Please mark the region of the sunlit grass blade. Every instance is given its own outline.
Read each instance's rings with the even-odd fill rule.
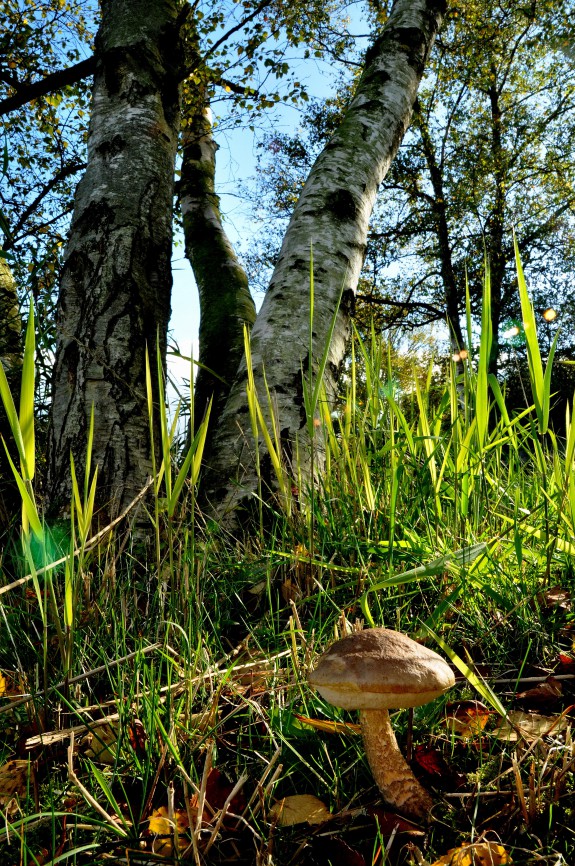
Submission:
[[[472,670],[460,656],[453,650],[449,646],[442,638],[424,624],[421,625],[430,637],[432,637],[470,684],[482,697],[501,717],[506,718],[507,712],[498,697],[485,680]]]
[[[10,389],[3,366],[4,365],[0,364],[0,395],[8,420],[13,439],[16,446],[21,463],[25,463],[26,458],[25,453],[25,448],[17,412]]]
[[[551,374],[553,359],[556,349],[559,332],[555,335],[544,372],[538,339],[534,309],[530,299],[522,266],[517,238],[514,236],[514,246],[518,285],[527,350],[530,384],[538,421],[538,432],[542,435],[547,432],[549,421]]]
[[[468,566],[475,562],[478,558],[487,554],[489,548],[484,541],[476,544],[445,554],[423,565],[408,570],[396,575],[386,578],[371,585],[360,598],[360,605],[365,617],[372,626],[376,625],[369,609],[368,595],[379,590],[402,586],[429,577],[442,573],[451,566],[461,567]]]
[[[168,503],[168,516],[172,517],[174,513],[182,490],[191,468],[190,481],[193,487],[197,484],[207,434],[212,403],[211,398],[204,417],[191,444],[173,485],[172,493]]]
[[[32,492],[29,492],[28,486],[16,467],[11,457],[8,449],[4,440],[2,439],[6,454],[22,499],[23,530],[26,534],[28,525],[31,527],[38,540],[43,540],[44,536],[44,531],[37,507]]]
[[[488,429],[489,419],[489,408],[488,375],[492,343],[493,339],[491,313],[491,279],[489,262],[486,257],[485,266],[481,322],[481,333],[477,377],[475,387],[475,410],[477,422],[477,433],[480,450],[484,447]]]
[[[35,383],[35,330],[34,307],[32,302],[30,303],[23,358],[20,398],[19,421],[22,437],[24,452],[24,459],[22,467],[23,476],[28,480],[32,480],[35,473],[35,440],[34,417]]]

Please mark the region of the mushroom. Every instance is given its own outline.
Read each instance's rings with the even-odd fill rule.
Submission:
[[[365,751],[374,779],[387,803],[408,816],[425,819],[433,803],[431,796],[419,783],[399,750],[387,711],[391,708],[410,708],[430,702],[454,685],[455,679],[451,668],[438,654],[398,632],[381,628],[373,628],[349,635],[333,643],[320,659],[308,682],[330,703],[344,709],[358,709]]]

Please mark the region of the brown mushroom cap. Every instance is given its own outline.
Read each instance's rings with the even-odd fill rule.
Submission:
[[[324,654],[309,678],[309,682],[330,704],[346,709],[384,709],[414,707],[431,701],[453,686],[455,682],[453,672],[441,656],[400,633],[382,628],[373,628],[349,635],[335,642]]]

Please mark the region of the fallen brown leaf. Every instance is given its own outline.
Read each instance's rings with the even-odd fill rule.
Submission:
[[[516,698],[521,701],[526,708],[533,708],[550,707],[556,704],[562,696],[562,683],[550,675],[546,680],[535,687],[516,694]]]
[[[448,731],[457,735],[464,739],[473,739],[482,733],[490,716],[490,710],[486,705],[478,701],[467,700],[454,703],[448,704],[445,725]]]
[[[146,750],[146,745],[148,740],[148,736],[141,721],[136,718],[134,718],[128,728],[128,736],[130,744],[135,753],[141,757],[145,756]]]
[[[0,808],[4,809],[8,817],[12,817],[18,810],[18,800],[25,797],[28,789],[28,777],[29,767],[31,775],[33,771],[28,760],[14,759],[0,767]]]
[[[114,721],[94,728],[82,741],[82,748],[87,745],[84,752],[85,756],[98,763],[110,765],[114,765],[116,761],[116,751],[119,721]]]
[[[205,793],[206,801],[215,812],[222,809],[234,786],[218,769],[214,768],[210,772],[206,784],[206,791]],[[234,797],[229,805],[229,812],[237,815],[242,813],[246,805],[245,796],[242,790]]]
[[[509,711],[507,720],[503,720],[500,726],[494,732],[498,739],[509,741],[516,741],[522,735],[529,740],[535,740],[550,733],[557,734],[567,729],[568,721],[564,716],[546,716],[534,713],[527,713],[520,711]]]
[[[466,782],[466,777],[455,770],[449,765],[439,750],[432,746],[422,744],[415,747],[414,752],[414,762],[427,777],[429,782],[442,788],[459,788]]]
[[[559,653],[558,656],[559,672],[562,674],[575,674],[575,658],[563,653]]]
[[[566,611],[571,610],[571,594],[558,585],[536,595],[537,599],[541,607],[549,608],[556,607]]]
[[[370,816],[376,819],[379,825],[379,831],[384,838],[390,837],[394,832],[403,833],[408,833],[412,836],[424,836],[426,832],[417,824],[401,816],[396,813],[379,806],[367,806],[366,813]]]

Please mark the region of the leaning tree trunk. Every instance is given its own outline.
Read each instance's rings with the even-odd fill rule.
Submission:
[[[170,312],[173,183],[179,119],[179,29],[177,0],[102,0],[102,23],[96,39],[96,64],[86,172],[78,187],[59,298],[58,337],[54,374],[47,489],[50,509],[60,512],[68,508],[71,494],[70,453],[74,456],[77,476],[82,480],[89,423],[93,406],[95,422],[92,463],[99,466],[97,503],[106,518],[113,515],[142,488],[151,469],[151,451],[145,381],[145,346],[154,362],[157,337],[163,358]]]
[[[422,73],[446,6],[445,0],[397,0],[382,34],[367,52],[364,71],[353,99],[340,126],[315,163],[292,216],[266,297],[253,329],[251,349],[255,380],[261,403],[265,403],[263,369],[275,404],[287,463],[295,454],[296,441],[301,441],[300,456],[306,449],[302,375],[308,368],[310,305],[310,248],[313,243],[315,298],[313,314],[313,361],[321,357],[343,284],[343,295],[330,348],[325,378],[327,394],[334,394],[339,367],[344,355],[359,274],[363,263],[368,226],[378,187],[385,175],[408,126]],[[221,516],[251,499],[258,486],[245,393],[247,372],[243,362],[219,422],[213,446],[213,457],[204,481],[204,495]],[[261,465],[263,479],[273,485],[270,462],[264,455]]]
[[[0,363],[4,370],[14,401],[17,407],[22,363],[22,327],[15,281],[10,268],[4,258],[0,257]],[[0,538],[6,528],[19,513],[21,501],[19,492],[3,446],[0,442]],[[7,416],[0,400],[0,435],[6,444],[14,462],[18,465],[18,457]]]
[[[247,276],[233,249],[224,229],[219,208],[219,199],[215,192],[215,157],[217,146],[213,138],[209,109],[204,99],[199,98],[195,111],[185,132],[180,187],[180,202],[183,219],[186,254],[191,263],[198,288],[201,313],[199,331],[199,368],[195,383],[195,425],[201,421],[211,396],[213,400],[211,417],[216,420],[221,414],[243,354],[243,325],[251,327],[256,317],[255,305],[249,290]],[[209,455],[211,438],[209,436],[205,456]]]
[[[443,185],[442,166],[438,164],[432,137],[420,103],[416,100],[414,111],[415,121],[419,130],[424,154],[434,194],[432,207],[435,225],[435,231],[438,245],[447,321],[449,329],[451,347],[454,354],[458,355],[459,351],[465,347],[465,342],[461,328],[459,304],[459,295],[453,262],[448,219],[446,197]]]

